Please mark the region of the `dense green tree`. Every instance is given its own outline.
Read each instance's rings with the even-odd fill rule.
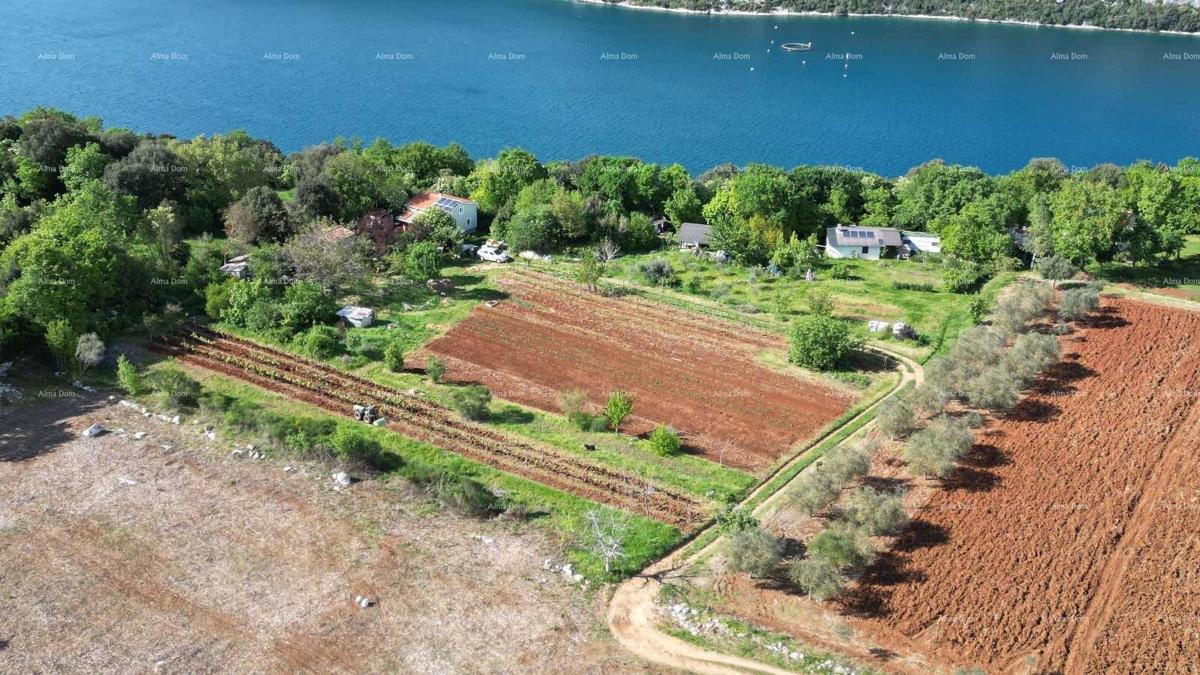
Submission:
[[[797,318],[794,322],[790,337],[789,360],[793,363],[815,370],[829,370],[841,365],[856,347],[856,343],[846,322],[828,315],[810,315]]]
[[[980,200],[990,195],[994,189],[993,181],[978,168],[949,165],[940,160],[933,160],[911,170],[900,182],[897,189],[899,201],[896,211],[896,219],[901,226],[909,229],[937,231],[936,224],[959,212],[969,203]]]
[[[108,164],[112,162],[112,158],[103,151],[98,143],[87,143],[86,145],[73,147],[67,150],[65,162],[60,178],[68,191],[78,191],[88,182],[101,179]]]
[[[236,202],[228,208],[225,214],[225,231],[230,238],[245,244],[252,244],[260,242],[281,242],[293,233],[292,217],[276,192],[268,187],[260,186],[251,189]]]
[[[540,206],[518,213],[508,225],[506,229],[507,242],[514,251],[522,251],[529,250],[542,253],[552,250],[556,243],[557,224],[550,208],[546,206]]]
[[[483,212],[495,214],[504,206],[515,200],[521,189],[533,182],[548,177],[546,169],[531,153],[517,148],[511,148],[501,151],[495,160],[477,163],[473,174],[478,184],[476,191],[472,194],[472,198]]]
[[[111,189],[135,196],[141,209],[151,208],[165,201],[178,201],[184,196],[187,174],[186,167],[169,147],[161,141],[147,140],[140,143],[125,157],[109,164],[105,169],[103,179]]]
[[[1082,263],[1110,252],[1119,233],[1128,222],[1128,215],[1116,190],[1102,183],[1071,179],[1064,183],[1061,190],[1054,195],[1050,204],[1052,215],[1050,238],[1055,253],[1076,263]]]
[[[440,249],[435,243],[428,241],[414,243],[404,250],[402,255],[404,275],[410,279],[423,282],[439,275],[443,257]]]

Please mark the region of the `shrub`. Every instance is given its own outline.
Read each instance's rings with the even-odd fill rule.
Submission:
[[[105,354],[105,346],[96,333],[87,333],[78,338],[75,349],[74,360],[81,373],[101,363]]]
[[[829,370],[841,364],[856,346],[857,342],[851,335],[849,326],[844,322],[831,316],[819,315],[808,315],[796,319],[793,323],[790,339],[789,360],[797,365],[814,370]]]
[[[967,399],[972,405],[990,410],[999,411],[1011,410],[1018,403],[1021,379],[1005,364],[990,367],[968,382],[963,390]]]
[[[812,539],[807,548],[808,558],[821,561],[840,571],[859,571],[870,565],[874,561],[875,553],[871,542],[857,530],[845,527],[838,527],[825,530]]]
[[[338,459],[349,463],[371,467],[377,467],[380,463],[383,450],[379,442],[368,435],[361,429],[348,425],[339,425],[329,437],[329,443]]]
[[[849,520],[870,535],[895,535],[909,523],[909,517],[904,508],[901,496],[894,493],[876,490],[870,487],[861,487],[854,492],[849,499],[846,509],[846,514]]]
[[[805,287],[806,288],[811,288],[806,295],[805,301],[809,311],[809,314],[817,316],[832,316],[833,312],[833,297],[832,293],[829,289],[821,287],[817,288]]]
[[[1083,318],[1099,307],[1099,294],[1095,289],[1087,287],[1070,289],[1063,292],[1059,305],[1059,317],[1065,321],[1076,321]]]
[[[625,420],[632,411],[633,407],[633,401],[627,392],[618,389],[609,394],[604,411],[604,416],[608,421],[611,427],[614,432],[619,432],[621,423]]]
[[[45,341],[60,370],[69,373],[73,370],[76,350],[79,336],[68,321],[64,319],[49,321],[46,327],[45,334]]]
[[[571,424],[583,432],[601,432],[607,430],[609,423],[603,416],[595,415],[588,412],[586,394],[580,390],[570,390],[562,394],[560,398],[560,408]]]
[[[835,262],[829,266],[829,274],[832,279],[839,280],[844,280],[850,278],[851,275],[849,265],[843,262]]]
[[[436,244],[431,241],[424,241],[411,244],[404,251],[402,255],[402,273],[409,279],[422,282],[435,277],[439,274],[442,262],[442,253]]]
[[[305,281],[299,281],[287,287],[284,292],[283,303],[279,309],[279,325],[292,334],[325,321],[336,311],[336,303],[326,290],[316,283]]]
[[[117,380],[122,389],[130,396],[137,396],[145,392],[145,388],[141,376],[136,366],[131,362],[123,354],[118,357],[117,364]]]
[[[762,578],[771,575],[778,564],[782,554],[781,542],[760,527],[736,531],[728,537],[723,554],[723,568],[725,572],[746,573],[755,578]]]
[[[988,314],[989,306],[988,300],[982,294],[977,294],[972,297],[968,311],[973,323],[977,324],[982,323]]]
[[[405,366],[404,359],[404,347],[401,341],[397,339],[388,343],[384,350],[383,357],[384,362],[388,369],[394,372],[402,372]]]
[[[482,421],[488,419],[490,412],[488,407],[491,401],[491,392],[483,385],[468,385],[454,390],[451,394],[452,407],[469,420]]]
[[[668,262],[661,260],[652,260],[650,261],[641,263],[638,267],[638,273],[645,283],[658,286],[667,286],[672,285],[675,281],[675,272],[672,266]]]
[[[425,371],[430,382],[437,384],[442,382],[446,371],[445,363],[441,359],[431,356],[427,358]]]
[[[191,408],[197,405],[201,390],[200,384],[178,368],[172,367],[165,367],[152,374],[151,381],[153,388],[162,395],[165,403],[174,408]]]
[[[1054,255],[1040,259],[1036,266],[1037,271],[1042,277],[1055,283],[1073,277],[1077,270],[1070,260],[1060,256]]]
[[[910,470],[921,476],[942,478],[949,474],[957,460],[970,449],[974,442],[974,436],[965,422],[942,415],[935,419],[925,428],[912,436],[904,450],[904,458]]]
[[[735,504],[728,504],[716,515],[716,523],[720,532],[727,534],[746,530],[759,529],[760,523],[752,514],[750,510],[739,507]]]
[[[680,450],[682,446],[680,435],[673,429],[667,426],[662,425],[658,425],[652,432],[649,437],[649,443],[651,450],[660,455],[665,456],[669,456],[677,454]]]
[[[229,308],[229,299],[238,280],[230,275],[229,279],[212,283],[204,288],[204,313],[219,321],[224,321],[224,314]]]
[[[809,558],[796,558],[789,564],[787,572],[788,579],[794,587],[806,593],[814,600],[821,601],[837,597],[843,590],[846,579],[837,567],[821,559]]]
[[[500,510],[500,502],[496,495],[485,486],[477,481],[466,477],[443,472],[430,484],[429,492],[442,508],[447,508],[461,515],[479,518],[494,514]]]
[[[908,401],[914,410],[930,416],[942,413],[951,396],[950,392],[935,378],[930,375],[927,368],[926,381],[912,390],[908,397]],[[943,363],[942,359],[933,363]]]
[[[907,401],[900,397],[892,397],[880,405],[876,418],[879,429],[893,439],[902,438],[915,431],[918,426],[913,406]]]
[[[908,291],[927,292],[937,292],[937,288],[932,284],[926,283],[906,282],[892,280],[892,289]]]
[[[980,274],[978,270],[973,267],[966,266],[948,268],[943,271],[942,281],[943,287],[947,292],[956,293],[966,293],[974,289],[980,280]]]
[[[322,359],[331,358],[339,353],[341,346],[339,332],[332,326],[315,326],[308,331],[297,335],[295,341],[298,348],[305,354],[313,358]]]

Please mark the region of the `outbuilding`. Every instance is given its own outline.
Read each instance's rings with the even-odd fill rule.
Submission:
[[[449,214],[455,221],[461,231],[465,233],[470,233],[475,231],[478,225],[478,210],[477,203],[470,200],[438,192],[420,193],[408,202],[404,211],[397,219],[406,226],[411,226],[417,217],[423,212],[431,208],[437,208]]]
[[[344,307],[335,314],[354,327],[364,328],[369,327],[373,324],[374,314],[374,310],[370,308],[350,305]]]
[[[682,223],[679,228],[679,232],[678,239],[680,248],[685,249],[697,249],[706,247],[710,244],[711,238],[711,227],[705,224],[691,223]]]

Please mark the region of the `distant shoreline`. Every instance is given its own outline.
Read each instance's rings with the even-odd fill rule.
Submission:
[[[830,12],[800,11],[777,9],[766,12],[739,10],[696,10],[637,4],[625,0],[621,2],[608,2],[604,0],[571,0],[574,2],[636,10],[695,15],[768,17],[773,16],[798,17],[826,17],[837,18],[844,17],[867,18],[874,17],[983,23],[1041,28],[1057,28],[1082,30],[1123,32],[1152,35],[1172,35],[1200,37],[1200,32],[1168,31],[1156,31],[1127,28],[1114,28],[1080,24],[1045,24],[1037,22],[1012,19],[989,19],[939,15],[880,13],[854,13],[838,14]]]

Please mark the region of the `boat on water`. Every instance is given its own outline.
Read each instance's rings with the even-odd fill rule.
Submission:
[[[798,51],[808,51],[812,49],[812,42],[803,43],[801,42],[788,42],[781,45],[782,49],[789,52]]]

